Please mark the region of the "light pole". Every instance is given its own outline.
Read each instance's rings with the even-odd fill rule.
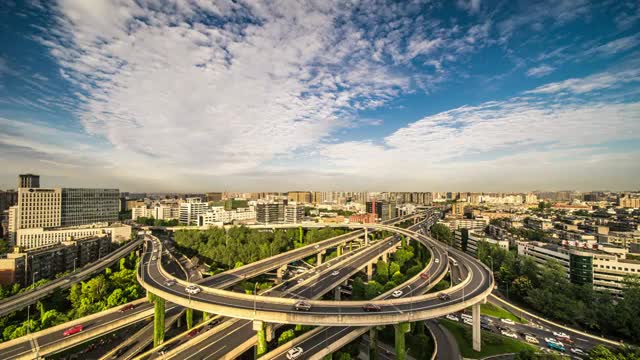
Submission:
[[[409,293],[408,294],[410,298],[410,315],[412,318],[413,314],[413,307],[412,305],[413,303],[412,288],[410,284],[408,285],[409,291]]]
[[[30,332],[30,303],[27,308],[27,334],[31,333]],[[32,275],[32,284],[31,284],[33,287],[34,283],[35,275],[39,273],[38,271],[34,271]]]
[[[254,317],[255,317],[257,309],[256,307],[257,299],[257,288],[258,284],[257,281],[254,285]]]
[[[78,257],[74,258],[74,265],[73,272],[77,271],[76,270],[76,264],[77,258]]]

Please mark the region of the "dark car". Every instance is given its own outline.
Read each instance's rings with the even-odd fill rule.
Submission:
[[[370,303],[363,305],[362,309],[366,312],[378,312],[382,310],[382,308],[378,305]]]
[[[134,308],[136,306],[133,304],[128,304],[119,309],[120,314],[121,313],[125,312]]]
[[[438,299],[442,301],[445,301],[450,300],[450,295],[445,293],[442,293],[438,294]]]
[[[189,337],[193,337],[197,335],[202,329],[201,327],[197,328],[196,328],[190,331],[187,335]]]
[[[297,311],[310,311],[312,305],[304,301],[299,301],[294,305],[294,309]]]

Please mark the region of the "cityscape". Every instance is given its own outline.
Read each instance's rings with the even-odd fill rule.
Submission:
[[[640,360],[640,4],[636,1],[543,0],[510,2],[481,0],[431,1],[71,0],[8,0],[0,10],[0,126],[0,359],[351,360]]]

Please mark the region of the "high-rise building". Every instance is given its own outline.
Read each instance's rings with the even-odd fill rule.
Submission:
[[[304,206],[299,203],[291,202],[286,205],[285,210],[285,223],[298,223],[302,222],[304,215]]]
[[[23,187],[18,189],[18,203],[16,211],[16,230],[35,228],[45,228],[60,227],[62,224],[62,190],[59,188],[25,188]]]
[[[397,211],[395,205],[389,202],[385,201],[378,201],[374,200],[366,203],[366,212],[369,213],[374,214],[377,221],[385,221],[393,218],[397,216]]]
[[[97,223],[114,222],[118,220],[119,204],[119,189],[102,189],[62,188],[61,219],[62,226],[74,226]]]
[[[20,174],[18,180],[18,188],[39,188],[40,186],[40,179],[39,175],[29,174]]]
[[[199,216],[205,214],[207,203],[202,202],[201,198],[187,198],[186,201],[180,204],[180,222],[184,224],[191,225],[197,225]]]
[[[256,207],[256,222],[263,224],[273,224],[284,223],[285,219],[285,204],[280,202],[271,202],[267,203],[258,203]]]
[[[312,193],[307,191],[292,191],[287,193],[287,199],[290,201],[300,203],[311,203],[312,201]]]
[[[18,192],[13,190],[10,190],[6,191],[0,191],[0,213],[6,210],[7,210],[12,206],[16,205],[18,200]]]
[[[222,199],[223,197],[221,192],[207,192],[206,195],[206,201],[209,202],[215,202],[222,201]]]

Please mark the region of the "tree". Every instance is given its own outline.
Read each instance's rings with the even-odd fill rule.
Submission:
[[[381,294],[382,294],[383,290],[383,286],[381,284],[374,280],[367,282],[365,289],[365,299],[372,299],[376,297]]]
[[[293,329],[288,329],[290,330],[287,330],[282,333],[281,334],[278,339],[278,345],[280,346],[292,340],[296,337],[295,333]]]
[[[389,268],[387,263],[381,260],[379,260],[376,264],[376,279],[379,283],[383,284],[387,282],[389,279]]]
[[[357,277],[356,277],[353,282],[352,287],[352,297],[355,301],[356,300],[364,299],[365,293],[365,285],[361,278]]]
[[[453,241],[453,235],[451,231],[448,226],[444,225],[446,224],[436,223],[438,224],[434,224],[431,228],[431,233],[433,237],[437,240],[445,243],[451,245]]]
[[[533,285],[531,281],[525,276],[520,276],[513,280],[512,285],[513,293],[518,297],[522,299],[526,297],[528,293],[533,287]]]

